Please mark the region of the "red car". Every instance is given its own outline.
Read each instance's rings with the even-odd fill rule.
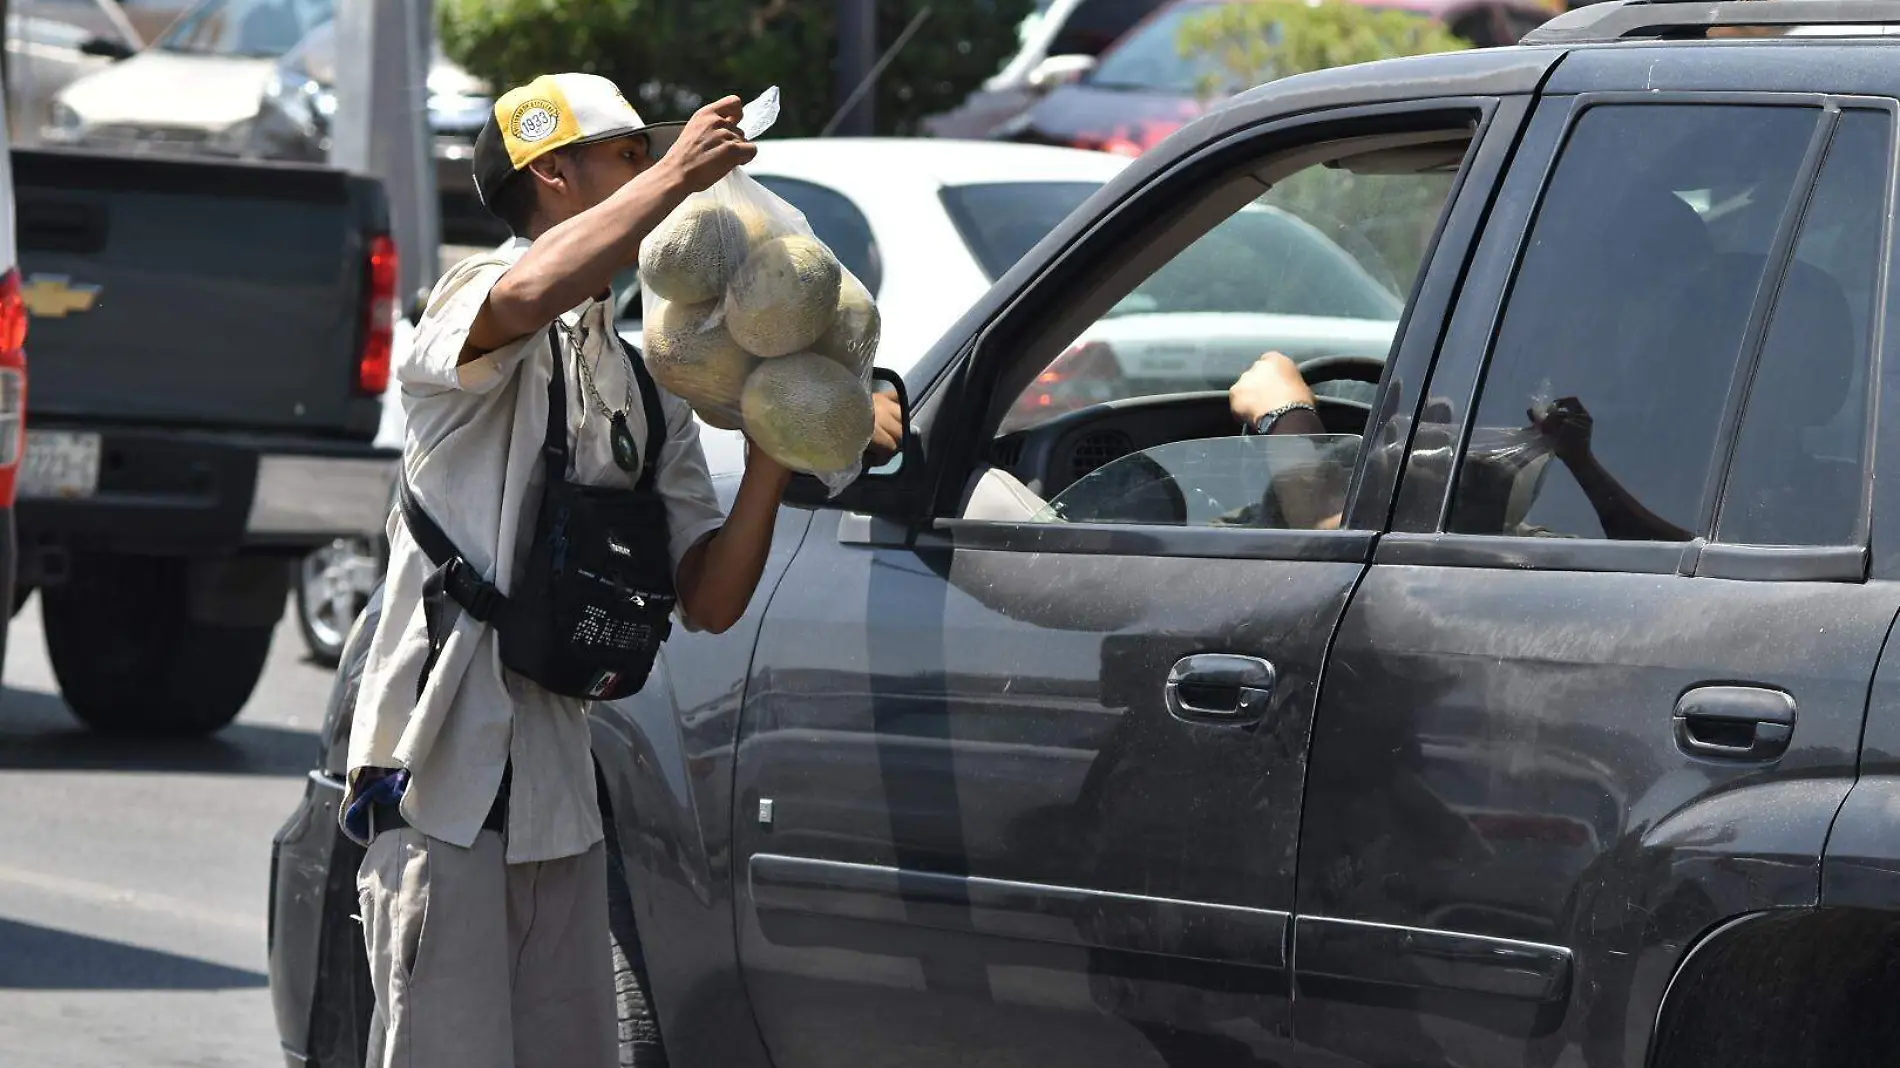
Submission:
[[[1202,112],[1208,104],[1197,94],[1205,69],[1201,61],[1182,55],[1176,41],[1183,22],[1217,5],[1251,0],[1175,0],[1134,27],[1090,67],[1069,83],[1053,89],[1034,106],[993,129],[989,138],[1070,146],[1138,155]],[[1412,11],[1435,18],[1459,36],[1480,47],[1515,44],[1526,33],[1560,13],[1565,5],[1549,0],[1351,0],[1364,6]]]

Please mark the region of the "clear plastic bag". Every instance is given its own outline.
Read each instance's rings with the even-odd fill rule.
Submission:
[[[737,169],[711,187],[690,197],[643,241],[640,253],[644,356],[651,374],[663,387],[689,402],[703,421],[719,429],[744,432],[752,444],[791,469],[819,477],[834,495],[858,477],[873,430],[872,371],[881,329],[879,312],[869,291],[816,236],[801,212]],[[747,105],[739,127],[749,141],[759,138],[778,118],[778,91],[775,86]]]

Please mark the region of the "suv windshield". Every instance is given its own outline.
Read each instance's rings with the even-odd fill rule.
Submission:
[[[1198,94],[1207,78],[1219,76],[1220,66],[1212,57],[1183,55],[1178,40],[1182,25],[1210,10],[1214,4],[1183,4],[1170,9],[1133,31],[1102,57],[1100,64],[1086,79],[1088,84],[1102,88],[1160,91],[1189,95]]]
[[[152,46],[164,52],[256,58],[278,58],[291,50],[314,27],[334,17],[332,0],[208,0],[181,17]]]

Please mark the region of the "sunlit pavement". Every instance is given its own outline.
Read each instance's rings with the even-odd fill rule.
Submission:
[[[50,1068],[282,1066],[266,981],[266,895],[270,838],[294,806],[312,759],[331,674],[308,662],[293,618],[281,622],[266,675],[238,721],[209,740],[164,743],[112,741],[84,731],[64,709],[46,659],[35,600],[13,621],[0,697],[0,932],[0,1065],[41,1065]]]

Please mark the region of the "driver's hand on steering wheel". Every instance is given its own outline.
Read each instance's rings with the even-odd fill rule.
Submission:
[[[1255,427],[1263,417],[1289,404],[1300,403],[1315,404],[1314,396],[1292,359],[1274,350],[1263,355],[1230,388],[1230,407],[1235,417],[1248,427]]]

